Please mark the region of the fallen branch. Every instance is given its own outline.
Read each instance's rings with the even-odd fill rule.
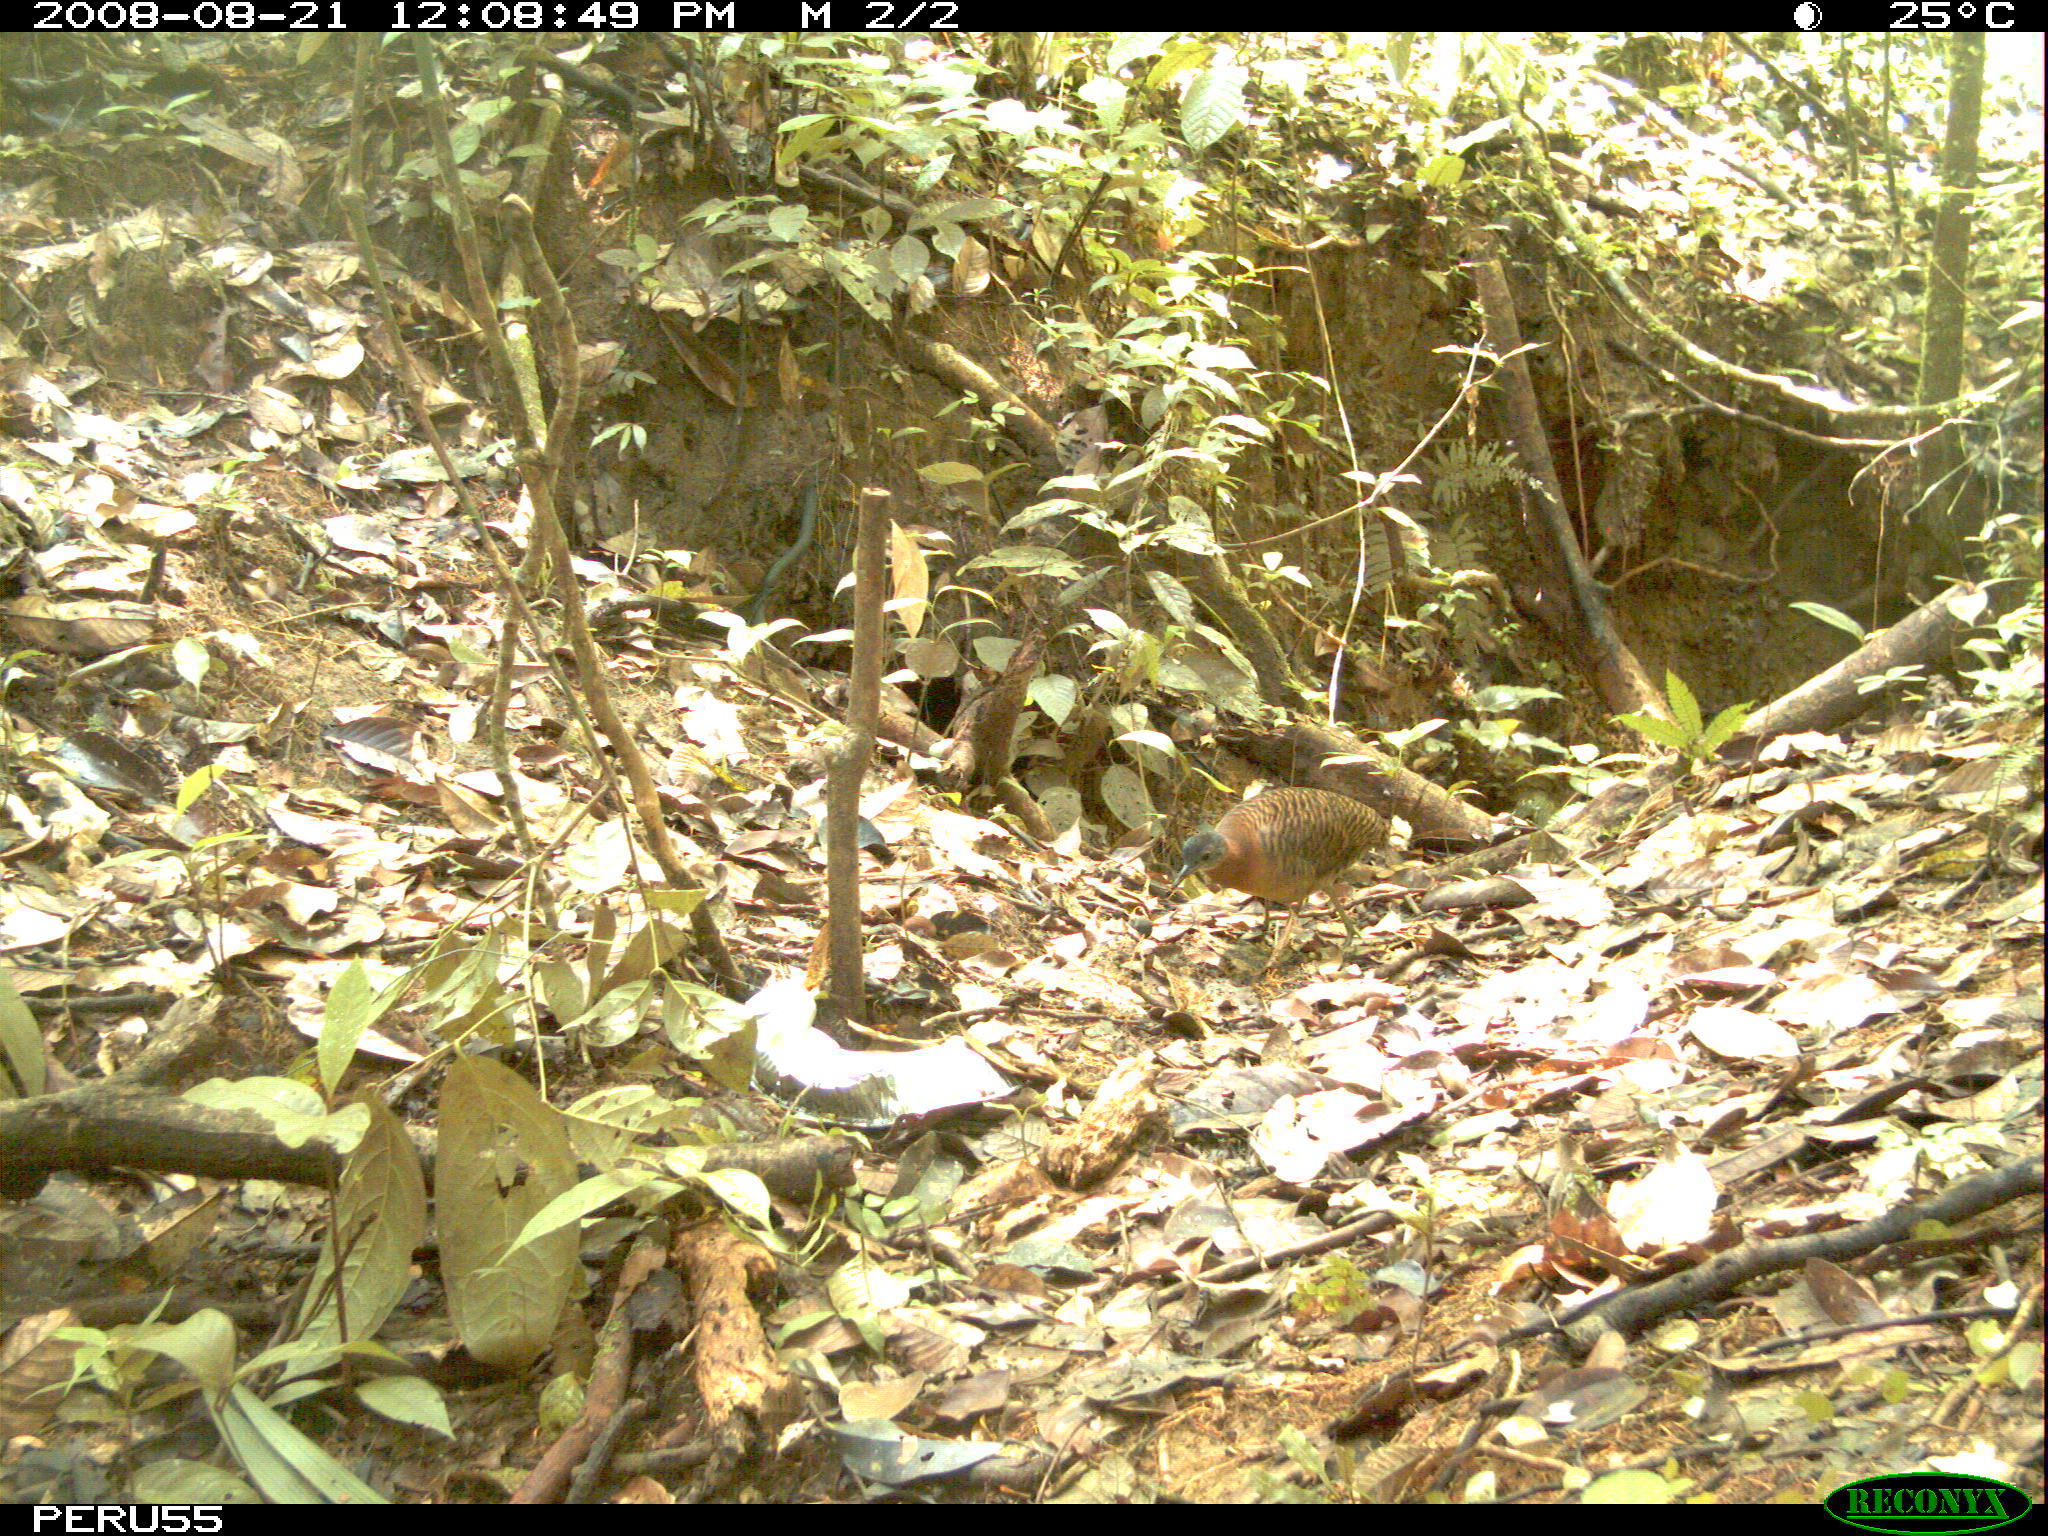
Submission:
[[[1764,1276],[1801,1268],[1812,1257],[1840,1262],[1907,1239],[1923,1221],[1953,1224],[2025,1194],[2043,1190],[2043,1166],[2038,1154],[1967,1178],[1928,1198],[1897,1207],[1878,1218],[1847,1228],[1783,1239],[1748,1243],[1667,1279],[1597,1298],[1567,1313],[1556,1325],[1578,1339],[1611,1330],[1627,1337],[1671,1313],[1724,1300],[1745,1285]],[[1515,1336],[1547,1331],[1550,1323],[1515,1330]]]
[[[1758,711],[1718,753],[1723,761],[1741,760],[1775,737],[1799,732],[1828,730],[1858,717],[1887,695],[1883,688],[1862,689],[1861,684],[1897,668],[1924,665],[1944,656],[1986,608],[1986,594],[1975,585],[1961,584],[1949,589],[1892,626],[1869,637],[1858,650]]]

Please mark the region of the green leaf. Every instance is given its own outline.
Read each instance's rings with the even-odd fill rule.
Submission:
[[[394,1375],[370,1379],[357,1387],[356,1396],[371,1410],[390,1420],[423,1428],[448,1440],[454,1439],[443,1396],[433,1384],[417,1376]]]
[[[847,1261],[826,1280],[826,1296],[842,1318],[853,1319],[900,1307],[910,1299],[914,1289],[909,1283],[868,1258],[856,1257]]]
[[[326,999],[323,1023],[315,1052],[320,1079],[330,1098],[335,1094],[363,1033],[383,1010],[380,999],[360,960],[352,960],[336,977]]]
[[[584,983],[580,973],[567,962],[555,959],[538,961],[531,970],[533,984],[558,1025],[580,1016],[587,1006]]]
[[[1547,688],[1509,685],[1491,685],[1474,691],[1471,697],[1471,707],[1480,713],[1505,714],[1516,712],[1532,702],[1563,697],[1555,691]]]
[[[1080,566],[1058,551],[1042,545],[1012,545],[999,547],[969,562],[961,568],[963,572],[977,569],[992,568],[1029,571],[1069,578],[1080,575]]]
[[[1248,71],[1233,62],[1218,61],[1202,72],[1190,85],[1182,104],[1180,129],[1190,148],[1198,152],[1214,144],[1242,121],[1244,109],[1244,89],[1248,79]]]
[[[740,1005],[707,988],[667,978],[662,1003],[662,1029],[669,1042],[685,1058],[698,1064],[720,1084],[735,1091],[743,1091],[751,1082],[757,1020]]]
[[[328,1113],[318,1091],[293,1079],[254,1077],[230,1082],[224,1079],[210,1079],[184,1092],[183,1099],[215,1109],[253,1112],[268,1121],[277,1140],[294,1149],[316,1139],[345,1155],[357,1145],[369,1125],[369,1110],[359,1103]]]
[[[691,1176],[736,1214],[757,1228],[767,1229],[772,1221],[772,1201],[766,1186],[757,1174],[738,1168],[700,1169]]]
[[[1685,732],[1686,744],[1695,740],[1702,734],[1702,718],[1698,702],[1688,686],[1676,673],[1666,670],[1666,692],[1675,723]]]
[[[1065,727],[1078,702],[1079,689],[1074,680],[1061,674],[1047,673],[1032,680],[1027,689],[1027,700],[1042,712],[1055,727]]]
[[[217,1430],[240,1466],[269,1502],[284,1504],[385,1504],[389,1502],[348,1470],[244,1386],[234,1385],[223,1402],[208,1402]]]
[[[1378,733],[1389,749],[1398,752],[1444,727],[1448,722],[1442,718],[1433,718],[1396,731],[1383,731]],[[1332,758],[1324,760],[1326,766],[1341,760]],[[1350,761],[1367,761],[1362,757],[1353,756]]]
[[[1692,738],[1683,728],[1673,722],[1648,714],[1633,713],[1617,717],[1619,723],[1630,727],[1657,744],[1676,750],[1684,750]]]
[[[1841,630],[1860,643],[1866,638],[1866,631],[1856,620],[1836,609],[1816,602],[1801,601],[1789,604],[1793,611],[1800,612],[1819,621]]]
[[[604,896],[617,891],[625,884],[628,872],[633,867],[634,847],[623,821],[609,820],[594,829],[587,837],[571,843],[558,857],[556,866],[566,877],[571,887],[586,896]]]
[[[417,1153],[398,1118],[376,1097],[366,1097],[361,1105],[370,1119],[362,1139],[345,1161],[338,1183],[334,1214],[301,1309],[298,1342],[339,1346],[344,1340],[343,1323],[349,1340],[369,1340],[382,1325],[410,1284],[412,1253],[426,1240],[427,1206],[424,1178]],[[282,1373],[287,1380],[326,1370],[333,1357],[322,1352],[295,1362]]]
[[[1465,162],[1461,156],[1450,154],[1440,154],[1433,157],[1426,162],[1417,174],[1417,181],[1422,185],[1443,190],[1454,189],[1462,180],[1465,173]]]
[[[1645,1469],[1632,1469],[1607,1474],[1597,1478],[1581,1492],[1579,1502],[1583,1505],[1631,1505],[1675,1503],[1679,1491],[1659,1473]]]
[[[1698,744],[1698,752],[1703,756],[1712,753],[1739,733],[1749,723],[1750,707],[1748,703],[1729,706],[1718,713],[1703,733]]]
[[[1177,744],[1161,732],[1149,729],[1141,729],[1125,732],[1115,737],[1115,741],[1131,743],[1156,750],[1169,760],[1178,757]]]
[[[568,1226],[515,1249],[514,1241],[532,1217],[577,1182],[575,1157],[561,1116],[508,1067],[484,1057],[459,1057],[447,1073],[441,1096],[436,1188],[437,1224],[451,1315],[465,1346],[480,1360],[509,1369],[524,1368],[546,1348],[575,1279],[578,1233]]]
[[[590,1212],[649,1188],[662,1200],[680,1192],[680,1187],[647,1172],[611,1171],[586,1179],[554,1199],[530,1218],[514,1239],[508,1252],[515,1251],[579,1221]]]
[[[0,1098],[14,1097],[17,1090],[22,1097],[34,1097],[44,1093],[46,1085],[47,1062],[44,1044],[33,1014],[19,995],[6,971],[0,969],[0,1057],[4,1057],[5,1072],[0,1072]]]
[[[263,1501],[252,1487],[226,1470],[200,1462],[178,1458],[166,1458],[140,1466],[135,1472],[131,1492],[137,1503],[194,1505],[259,1504]]]
[[[175,809],[182,813],[207,792],[218,779],[224,776],[225,770],[217,764],[207,764],[196,770],[182,781],[174,801]]]
[[[234,1325],[222,1312],[209,1308],[195,1313],[176,1325],[148,1324],[131,1329],[125,1343],[169,1357],[184,1368],[211,1397],[227,1391],[233,1383],[236,1342]]]

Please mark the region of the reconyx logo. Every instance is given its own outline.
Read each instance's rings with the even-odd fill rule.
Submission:
[[[1845,1523],[1873,1533],[1951,1536],[1990,1530],[2017,1520],[2031,1509],[2031,1499],[2016,1486],[1969,1474],[1905,1473],[1866,1478],[1841,1486],[1825,1497],[1824,1508]]]

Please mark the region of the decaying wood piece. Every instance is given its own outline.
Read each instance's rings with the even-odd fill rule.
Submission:
[[[1963,1179],[1922,1200],[1896,1206],[1880,1216],[1854,1226],[1780,1239],[1751,1240],[1666,1279],[1606,1294],[1568,1312],[1557,1323],[1574,1337],[1587,1337],[1599,1330],[1611,1330],[1629,1338],[1669,1314],[1721,1302],[1752,1281],[1777,1273],[1795,1271],[1815,1258],[1845,1263],[1907,1239],[1921,1223],[1958,1224],[1997,1206],[2028,1195],[2038,1198],[2044,1186],[2039,1155],[2020,1158]],[[1530,1332],[1553,1326],[1546,1322]]]
[[[739,1169],[754,1174],[777,1197],[805,1204],[814,1198],[818,1190],[839,1191],[853,1187],[855,1143],[848,1137],[827,1136],[730,1143],[707,1148],[705,1170]]]
[[[1057,432],[1025,399],[950,344],[900,328],[895,333],[896,340],[907,361],[959,389],[970,391],[991,403],[999,402],[1013,412],[1006,427],[1050,468],[1059,464]]]
[[[1275,725],[1226,725],[1217,733],[1222,744],[1284,782],[1326,789],[1359,800],[1388,817],[1403,817],[1418,836],[1483,844],[1492,834],[1491,818],[1433,785],[1342,730],[1297,718]],[[1331,764],[1328,759],[1350,756],[1366,761]]]
[[[898,689],[891,687],[884,690],[877,723],[877,734],[883,739],[922,755],[929,756],[942,738],[918,716],[915,709]]]
[[[634,1329],[629,1324],[627,1304],[641,1283],[661,1265],[664,1255],[659,1245],[637,1247],[626,1257],[586,1386],[582,1410],[567,1430],[554,1442],[512,1496],[512,1504],[548,1503],[558,1499],[588,1452],[624,1400],[631,1374]]]
[[[1006,775],[995,785],[995,793],[1000,803],[1010,812],[1027,835],[1042,844],[1051,843],[1057,835],[1039,803],[1015,777]]]
[[[1048,843],[1054,834],[1039,804],[1010,773],[1019,722],[1027,701],[1030,685],[1039,673],[1044,647],[1043,633],[1035,633],[1018,644],[999,679],[966,703],[953,723],[951,743],[941,760],[940,786],[957,793],[976,786],[991,788],[1029,836]]]
[[[120,1167],[221,1178],[262,1179],[328,1188],[343,1161],[330,1147],[310,1142],[293,1148],[278,1140],[269,1121],[253,1111],[210,1109],[123,1077],[22,1100],[0,1102],[0,1192],[17,1199],[32,1196],[50,1172],[97,1173]],[[777,1197],[808,1202],[819,1188],[843,1190],[853,1183],[853,1143],[844,1137],[823,1137],[728,1143],[706,1149],[706,1171],[735,1167],[755,1174]],[[427,1179],[432,1182],[434,1149],[430,1133],[413,1136]]]
[[[1163,1107],[1155,1088],[1158,1067],[1148,1056],[1125,1061],[1105,1080],[1076,1125],[1051,1139],[1041,1157],[1046,1172],[1069,1189],[1082,1190],[1109,1174],[1159,1122]]]
[[[1613,782],[1588,801],[1569,806],[1549,826],[1429,866],[1431,888],[1470,876],[1506,871],[1522,864],[1554,863],[1625,834],[1629,827],[1663,815],[1681,799],[1691,771],[1680,761],[1652,764],[1633,779]]]
[[[60,1170],[88,1172],[120,1167],[222,1178],[263,1178],[327,1187],[340,1168],[340,1159],[331,1148],[312,1142],[289,1148],[277,1139],[269,1122],[255,1112],[212,1109],[147,1088],[90,1084],[62,1092],[0,1104],[0,1193],[19,1199],[35,1193],[47,1173]]]
[[[829,947],[832,1000],[841,1017],[860,1022],[865,1016],[859,896],[857,820],[861,784],[874,753],[881,673],[884,563],[887,537],[889,492],[870,486],[861,492],[856,533],[853,655],[846,710],[846,733],[828,757],[826,819],[828,916],[825,930]]]
[[[880,687],[876,731],[878,737],[924,756],[932,756],[942,737],[920,718],[917,705],[904,690],[893,684],[885,683]],[[820,701],[826,709],[844,712],[850,693],[848,683],[843,680],[826,686]]]
[[[750,1288],[772,1284],[776,1263],[764,1249],[736,1233],[718,1218],[679,1232],[672,1246],[674,1261],[687,1279],[695,1325],[690,1336],[692,1378],[706,1416],[705,1432],[716,1447],[697,1491],[699,1497],[714,1496],[748,1455],[771,1446],[778,1430],[794,1419],[802,1404],[797,1384],[775,1364],[774,1354],[749,1297]]]
[[[952,745],[945,753],[940,781],[942,788],[957,792],[973,786],[993,787],[1008,775],[1015,748],[1017,729],[1031,683],[1037,675],[1043,654],[1043,636],[1035,634],[1019,643],[1000,677],[963,706],[952,726]]]
[[[234,1054],[231,1033],[223,1024],[223,1001],[218,993],[184,998],[172,1004],[154,1037],[136,1059],[112,1077],[84,1084],[53,1073],[61,1090],[0,1103],[0,1197],[32,1198],[51,1171],[96,1171],[119,1166],[224,1177],[263,1177],[327,1186],[339,1168],[339,1158],[319,1145],[284,1148],[261,1115],[205,1109],[164,1091],[226,1062]]]

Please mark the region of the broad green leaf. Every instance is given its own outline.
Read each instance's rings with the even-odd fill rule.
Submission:
[[[1178,748],[1171,738],[1156,730],[1147,728],[1124,732],[1113,739],[1153,750],[1169,762],[1178,757]]]
[[[6,970],[0,970],[0,1056],[4,1056],[5,1071],[0,1073],[0,1098],[14,1097],[16,1090],[24,1097],[35,1097],[45,1092],[47,1063],[44,1044],[33,1014],[21,999]]]
[[[1789,604],[1793,611],[1799,612],[1842,631],[1860,643],[1866,638],[1866,631],[1855,619],[1830,606],[1811,601],[1800,601]]]
[[[1214,44],[1190,38],[1182,38],[1166,48],[1145,79],[1146,87],[1153,90],[1163,90],[1181,75],[1200,66],[1213,56],[1215,49]]]
[[[588,1005],[582,975],[565,961],[550,959],[537,962],[531,972],[534,987],[559,1026],[582,1015]]]
[[[366,1097],[362,1105],[370,1117],[364,1136],[345,1162],[339,1179],[334,1214],[300,1312],[298,1343],[341,1344],[345,1321],[349,1340],[370,1340],[389,1315],[410,1282],[412,1253],[426,1240],[427,1196],[419,1159],[400,1121],[378,1098]],[[329,1368],[331,1357],[321,1354],[297,1362],[283,1373],[287,1380]]]
[[[650,919],[636,925],[624,943],[617,946],[613,964],[595,991],[597,1002],[607,992],[631,983],[648,979],[664,971],[689,948],[689,934],[676,924]]]
[[[232,1081],[212,1078],[184,1092],[183,1099],[214,1109],[253,1112],[268,1121],[277,1140],[293,1149],[317,1139],[345,1155],[357,1145],[369,1123],[369,1111],[359,1103],[327,1114],[319,1093],[310,1087],[291,1079],[256,1077]]]
[[[330,1098],[338,1091],[340,1082],[353,1057],[362,1034],[382,1012],[381,1000],[360,960],[353,960],[337,974],[326,999],[323,1022],[316,1050],[316,1061],[321,1080]]]
[[[604,896],[621,890],[633,865],[634,851],[627,829],[622,821],[614,819],[603,823],[586,837],[571,843],[558,858],[556,866],[576,891],[586,896]]]
[[[710,989],[666,978],[662,1006],[662,1025],[665,1038],[682,1056],[704,1068],[718,1083],[735,1091],[742,1091],[751,1083],[757,1020],[744,1008]]]
[[[1175,622],[1190,628],[1197,622],[1193,598],[1184,584],[1166,572],[1148,568],[1142,574],[1154,598]]]
[[[1454,189],[1463,179],[1465,172],[1465,161],[1461,156],[1450,154],[1440,154],[1430,158],[1417,173],[1417,181],[1422,185],[1442,190]]]
[[[844,1318],[868,1316],[902,1306],[910,1299],[913,1290],[908,1283],[865,1257],[856,1257],[844,1264],[827,1279],[826,1293],[835,1310]]]
[[[1397,731],[1385,731],[1378,733],[1387,746],[1393,751],[1398,752],[1444,727],[1448,722],[1442,718],[1434,718]]]
[[[174,801],[175,809],[181,813],[189,809],[226,771],[217,764],[207,764],[187,775],[181,783]]]
[[[194,689],[199,689],[212,666],[212,658],[206,644],[195,637],[187,636],[176,642],[171,649],[173,666],[179,677]]]
[[[1003,533],[1012,533],[1054,516],[1063,514],[1078,515],[1094,510],[1087,503],[1061,496],[1042,500],[1029,505],[1005,522],[1002,529]]]
[[[1404,84],[1411,64],[1415,33],[1391,32],[1387,34],[1385,52],[1390,74],[1396,84]]]
[[[515,1370],[532,1362],[547,1346],[575,1278],[578,1233],[569,1226],[513,1250],[512,1243],[531,1218],[576,1183],[576,1162],[561,1116],[512,1070],[485,1057],[459,1057],[449,1070],[442,1089],[436,1176],[436,1207],[443,1276],[456,1329],[469,1351],[484,1362]]]
[[[219,1505],[259,1504],[263,1501],[254,1489],[230,1472],[209,1464],[180,1458],[165,1458],[136,1468],[131,1489],[135,1501],[142,1504]]]
[[[652,1190],[658,1199],[665,1199],[681,1191],[679,1186],[646,1172],[610,1171],[586,1179],[553,1200],[530,1218],[514,1239],[509,1252],[533,1243],[577,1222],[590,1212],[644,1190]]]
[[[1660,1474],[1649,1469],[1629,1469],[1597,1477],[1581,1491],[1578,1501],[1583,1505],[1651,1505],[1675,1503],[1680,1495],[1679,1490]]]
[[[768,1190],[757,1174],[737,1168],[699,1169],[692,1176],[730,1209],[756,1228],[767,1228],[772,1220],[772,1203]]]
[[[132,1328],[125,1341],[132,1346],[154,1351],[178,1362],[210,1396],[227,1391],[234,1381],[236,1340],[234,1327],[227,1315],[210,1308],[197,1312],[176,1325],[150,1324]]]
[[[235,1385],[222,1401],[208,1403],[215,1425],[235,1459],[266,1499],[280,1504],[384,1504],[388,1502],[244,1386]]]
[[[1143,779],[1137,772],[1122,764],[1113,764],[1104,770],[1098,781],[1098,790],[1104,803],[1124,826],[1135,828],[1148,825],[1156,814]]]
[[[1074,680],[1059,674],[1047,673],[1033,679],[1027,690],[1027,700],[1042,712],[1055,727],[1064,727],[1071,716],[1078,701],[1079,689]]]
[[[449,1440],[454,1438],[444,1398],[433,1384],[417,1376],[395,1375],[373,1378],[356,1387],[356,1396],[371,1410],[392,1421],[418,1426]]]
[[[1191,83],[1182,103],[1181,130],[1190,148],[1198,152],[1215,144],[1244,119],[1244,89],[1248,79],[1247,70],[1233,62],[1219,60],[1204,71]]]
[[[1103,66],[1107,73],[1116,74],[1128,64],[1155,52],[1173,35],[1169,32],[1135,32],[1117,35],[1110,44]]]
[[[1470,701],[1473,709],[1482,713],[1511,713],[1522,709],[1531,702],[1561,698],[1560,694],[1548,688],[1507,685],[1491,685],[1474,691]]]
[[[1947,606],[1952,616],[1961,624],[1974,624],[1989,605],[1989,594],[1980,588],[1955,592],[1947,599]]]
[[[989,568],[1030,571],[1070,578],[1080,574],[1080,567],[1072,560],[1055,549],[1039,545],[1012,545],[996,548],[962,566],[962,571]]]
[[[908,282],[924,273],[931,260],[931,253],[922,240],[913,235],[906,234],[899,237],[889,248],[887,259],[890,270],[902,281]]]
[[[561,1023],[562,1031],[576,1030],[592,1048],[609,1049],[631,1040],[640,1030],[649,999],[658,983],[655,978],[649,977],[612,988],[600,997],[583,1014]]]

